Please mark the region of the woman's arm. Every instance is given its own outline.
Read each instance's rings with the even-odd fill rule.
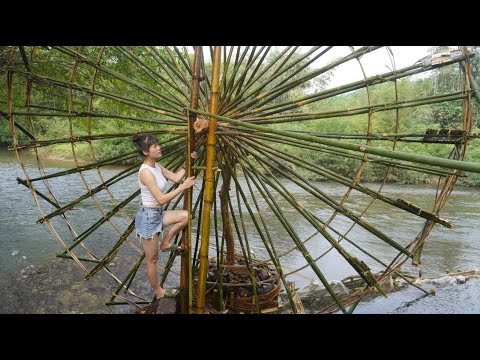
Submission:
[[[161,167],[162,173],[165,178],[172,181],[176,183],[178,183],[182,180],[186,173],[186,169],[182,168],[175,173],[167,169],[160,165]]]
[[[184,177],[186,173],[186,169],[182,168],[175,173],[161,166],[162,173],[165,178],[172,181],[176,183],[180,183],[180,182]],[[191,156],[194,160],[195,159],[199,156],[198,155],[196,151],[192,151]]]
[[[179,194],[186,189],[190,188],[194,183],[195,177],[191,177],[186,179],[182,184],[175,189],[170,192],[166,193],[161,192],[156,183],[154,175],[147,169],[143,169],[140,173],[140,180],[148,189],[157,202],[163,206],[169,202],[175,197]]]

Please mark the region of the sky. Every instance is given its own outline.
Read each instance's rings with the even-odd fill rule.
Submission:
[[[381,48],[370,53],[365,54],[360,60],[367,77],[393,71],[392,60],[386,48]],[[420,59],[428,55],[428,49],[432,46],[390,46],[394,57],[396,70],[412,65]],[[341,65],[336,68],[330,81],[329,88],[338,86],[363,79],[363,74],[357,60],[351,60],[346,63]],[[325,59],[320,63],[314,65],[314,67],[319,67],[324,65],[335,58],[341,56],[345,56],[351,52],[348,47],[342,46],[331,50],[325,54]],[[359,47],[355,47],[357,50]]]

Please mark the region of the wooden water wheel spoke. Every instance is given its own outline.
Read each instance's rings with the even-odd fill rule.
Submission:
[[[179,282],[174,276],[180,275],[181,312],[273,312],[284,292],[292,312],[304,311],[291,278],[298,275],[319,280],[325,291],[320,312],[351,312],[365,295],[374,289],[385,295],[384,283],[393,275],[407,279],[399,270],[409,258],[418,266],[425,242],[436,223],[447,229],[453,225],[440,215],[458,179],[480,171],[480,164],[464,160],[468,144],[478,140],[480,134],[472,132],[472,98],[479,98],[471,64],[476,54],[465,47],[433,54],[396,69],[393,48],[380,46],[346,47],[321,46],[276,48],[271,46],[190,47],[69,46],[37,47],[8,47],[4,79],[7,94],[0,115],[8,121],[12,140],[10,150],[15,151],[26,177],[17,181],[29,188],[40,213],[39,223],[45,223],[65,248],[58,257],[75,260],[87,278],[110,290],[108,305],[129,304],[137,309],[150,302],[142,287],[146,280],[143,271],[144,255],[135,235],[134,218],[138,203],[137,174],[140,162],[131,144],[132,134],[149,133],[158,135],[163,153],[162,166],[176,172],[185,161],[187,174],[197,178],[196,186],[182,193],[163,209],[187,209],[191,216],[186,229],[172,240],[187,247],[177,263],[175,253],[160,259],[162,272],[161,284]],[[439,184],[430,205],[408,194],[399,194],[387,184],[392,180],[403,176],[434,180]],[[455,84],[439,91],[412,91],[413,85],[420,73],[426,85],[434,75],[455,67],[459,69]],[[342,294],[336,287],[330,260],[357,276],[349,291]],[[438,115],[445,105],[458,118],[448,127],[432,128],[430,116]],[[379,214],[413,224],[401,234],[395,233],[379,220]],[[375,75],[366,65],[373,56],[388,57],[388,71]],[[347,68],[356,68],[356,74],[340,85],[331,85],[332,76]],[[74,162],[50,168],[48,157],[58,153]],[[144,312],[154,312],[161,303],[153,302]],[[193,150],[199,154],[195,162],[188,156]],[[123,267],[110,265],[122,261]]]

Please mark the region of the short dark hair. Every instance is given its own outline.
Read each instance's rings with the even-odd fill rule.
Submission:
[[[155,135],[151,134],[137,134],[133,136],[132,141],[136,146],[138,152],[141,156],[145,156],[146,155],[142,152],[145,151],[149,152],[148,151],[151,145],[159,143]]]

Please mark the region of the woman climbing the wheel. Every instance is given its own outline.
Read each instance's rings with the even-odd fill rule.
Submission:
[[[163,289],[158,282],[157,273],[158,247],[163,251],[171,251],[182,250],[180,247],[170,242],[187,224],[189,213],[185,210],[172,210],[164,211],[163,206],[168,203],[180,193],[194,185],[195,176],[187,178],[175,189],[165,194],[167,179],[179,184],[187,172],[184,167],[175,173],[168,170],[156,162],[162,155],[161,148],[156,137],[151,134],[139,134],[133,136],[133,141],[140,155],[145,158],[139,170],[138,180],[141,192],[141,203],[135,219],[136,236],[140,237],[145,254],[148,278],[157,298],[178,296],[179,289]],[[171,226],[158,245],[158,235],[162,229]],[[191,156],[195,160],[198,154],[192,151]]]

